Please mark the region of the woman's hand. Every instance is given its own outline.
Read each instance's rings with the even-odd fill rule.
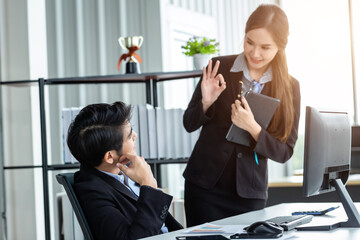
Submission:
[[[123,173],[135,182],[139,183],[141,185],[139,186],[146,185],[155,188],[157,188],[157,182],[152,173],[150,165],[144,160],[144,158],[132,153],[124,153],[120,158],[118,163],[116,165]],[[122,162],[130,162],[132,163],[128,166],[122,164]],[[130,161],[125,161],[127,159]]]
[[[212,69],[212,60],[209,60],[209,63],[207,69],[203,66],[203,75],[201,85],[202,98],[203,110],[205,114],[206,112],[211,105],[216,101],[220,94],[224,91],[226,87],[226,83],[223,78],[222,74],[217,74],[218,69],[220,64],[220,61],[216,61],[216,63],[214,67],[214,69]]]
[[[231,119],[233,123],[234,124],[238,127],[243,129],[250,133],[251,136],[257,141],[261,131],[261,126],[257,123],[249,106],[248,103],[244,97],[241,97],[241,104],[240,101],[239,100],[235,100],[235,101],[231,106],[232,110]],[[243,106],[241,105],[242,102]]]

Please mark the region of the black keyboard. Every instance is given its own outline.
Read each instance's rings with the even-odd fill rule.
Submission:
[[[275,223],[279,225],[284,228],[284,231],[288,231],[293,229],[297,227],[298,226],[311,222],[311,221],[313,217],[312,215],[294,215],[292,216],[280,216],[276,217],[266,220],[267,221]]]

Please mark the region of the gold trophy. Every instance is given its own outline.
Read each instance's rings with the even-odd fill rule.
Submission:
[[[134,52],[136,51],[140,48],[143,42],[143,37],[141,36],[131,36],[129,37],[119,37],[118,41],[120,45],[123,49],[128,50],[128,53],[124,54],[121,55],[118,62],[117,68],[119,71],[120,67],[121,61],[129,58],[129,59],[126,64],[126,74],[131,73],[140,73],[140,69],[139,64],[142,60],[140,56],[136,53]]]

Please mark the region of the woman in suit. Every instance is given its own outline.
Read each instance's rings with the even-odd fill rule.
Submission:
[[[251,15],[246,24],[244,44],[244,52],[238,55],[224,56],[215,58],[209,61],[207,68],[204,67],[202,77],[183,116],[183,124],[187,131],[191,132],[202,127],[201,133],[189,160],[183,175],[185,179],[185,203],[187,227],[250,211],[264,208],[266,204],[268,179],[266,162],[270,159],[283,164],[292,156],[297,137],[300,109],[300,90],[298,81],[289,75],[287,65],[285,52],[289,31],[287,16],[277,5],[260,5]],[[243,95],[249,91],[254,91],[280,100],[280,104],[276,111],[268,128],[264,129],[256,122],[249,106]],[[232,123],[247,131],[252,137],[250,147],[227,141],[226,135]]]

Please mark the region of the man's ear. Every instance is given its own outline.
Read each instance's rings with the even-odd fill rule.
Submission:
[[[109,151],[107,151],[104,156],[103,158],[103,162],[105,162],[109,164],[113,164],[115,160],[114,157],[115,159],[115,151],[113,150]]]

